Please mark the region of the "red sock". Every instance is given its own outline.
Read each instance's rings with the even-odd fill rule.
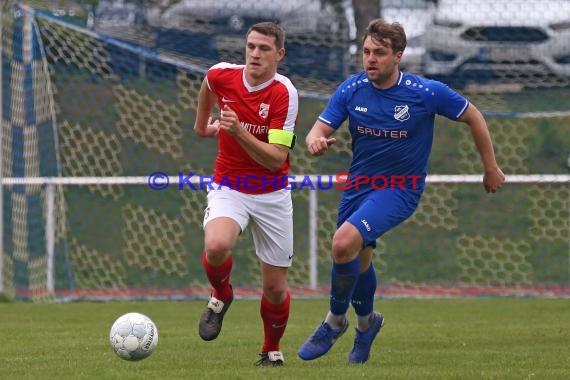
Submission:
[[[232,256],[230,255],[225,262],[218,266],[214,266],[207,262],[205,250],[202,254],[202,264],[205,270],[207,278],[214,289],[212,296],[221,301],[225,302],[233,297],[233,292],[230,283],[230,275],[232,268]]]
[[[261,301],[260,312],[263,322],[265,339],[262,348],[262,352],[275,351],[279,351],[279,346],[280,340],[284,334],[288,319],[290,310],[290,294],[288,291],[284,302],[277,305],[271,304],[263,295]]]

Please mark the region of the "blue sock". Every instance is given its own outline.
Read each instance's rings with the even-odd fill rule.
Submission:
[[[342,264],[333,263],[331,274],[330,308],[330,310],[333,314],[340,315],[346,314],[356,283],[359,273],[360,258],[357,258],[350,262]]]
[[[362,317],[370,315],[373,311],[374,298],[377,286],[376,274],[372,262],[368,269],[360,274],[356,283],[354,291],[352,296],[351,303],[353,305],[356,315]]]

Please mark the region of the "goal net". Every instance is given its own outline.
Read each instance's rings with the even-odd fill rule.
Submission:
[[[2,232],[0,260],[0,295],[39,301],[56,299],[175,298],[207,297],[210,290],[201,265],[203,211],[206,203],[205,194],[179,179],[211,174],[216,151],[216,140],[196,138],[192,130],[198,90],[209,61],[194,56],[198,44],[186,35],[157,46],[155,34],[152,47],[140,32],[130,41],[121,38],[121,26],[84,27],[32,6],[2,2],[2,87],[1,170]],[[474,90],[465,94],[485,112],[501,165],[509,181],[498,194],[486,195],[481,184],[482,167],[467,127],[438,117],[427,188],[419,208],[412,218],[380,239],[373,260],[378,276],[380,296],[452,296],[497,294],[570,295],[570,191],[568,167],[570,140],[570,112],[567,107],[568,88],[538,88],[507,94]],[[329,155],[316,159],[307,154],[301,143],[292,153],[292,173],[299,179],[322,180],[321,189],[314,190],[309,183],[294,191],[295,258],[290,273],[290,286],[301,295],[322,295],[328,292],[331,238],[336,228],[336,211],[341,192],[326,181],[348,168],[351,157],[349,134],[343,129]],[[295,71],[302,62],[291,61],[282,69],[293,78],[301,93],[298,133],[301,142],[324,105],[333,86],[346,75],[346,67],[330,69],[319,76],[314,66]],[[261,271],[247,230],[235,248],[232,283],[240,296],[258,295]],[[151,190],[147,177],[156,172],[163,172],[172,180],[166,190]],[[188,46],[186,51],[173,51],[171,45]],[[228,50],[224,59],[240,61]]]

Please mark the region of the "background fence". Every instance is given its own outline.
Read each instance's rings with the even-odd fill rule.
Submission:
[[[154,192],[143,181],[151,172],[211,174],[216,148],[215,141],[197,138],[192,131],[198,87],[209,64],[221,59],[239,62],[244,28],[258,18],[277,18],[283,9],[279,2],[269,2],[272,15],[262,15],[251,7],[245,12],[222,1],[207,2],[212,10],[218,5],[231,11],[222,24],[193,1],[179,2],[67,2],[60,9],[38,1],[21,4],[6,1],[2,3],[2,230],[0,265],[0,292],[6,296],[38,300],[123,297],[178,298],[207,296],[209,292],[200,262],[204,192],[174,187]],[[570,186],[569,181],[570,123],[568,78],[552,75],[529,78],[514,66],[510,76],[465,76],[459,72],[445,77],[485,113],[494,138],[498,160],[511,181],[498,194],[487,196],[478,180],[482,169],[467,127],[438,117],[428,186],[416,215],[379,240],[374,260],[381,294],[399,296],[510,294],[569,295],[570,278]],[[297,132],[301,141],[324,106],[329,93],[344,76],[358,68],[355,39],[363,19],[358,17],[371,2],[290,2],[283,23],[288,32],[288,56],[280,70],[291,77],[301,91],[300,116]],[[312,295],[325,293],[330,269],[330,241],[336,225],[336,207],[341,192],[333,188],[327,191],[295,190],[295,258],[290,277],[291,285]],[[345,171],[351,159],[349,135],[343,130],[329,155],[315,160],[300,145],[292,154],[292,173],[300,175]],[[250,237],[245,233],[235,250],[233,284],[243,296],[259,286],[260,274]],[[328,28],[291,16],[300,13],[309,18],[313,10],[322,14]],[[410,39],[411,46],[429,47],[426,35],[420,42]],[[427,67],[408,65],[424,75]],[[389,2],[374,7],[386,13]],[[433,2],[420,2],[435,13]],[[406,1],[394,9],[404,13]]]

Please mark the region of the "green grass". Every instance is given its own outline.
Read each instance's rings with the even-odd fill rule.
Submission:
[[[235,302],[227,316],[222,334],[216,341],[202,342],[197,333],[197,321],[204,302],[86,303],[56,304],[0,303],[0,379],[160,379],[344,379],[367,378],[392,379],[568,379],[570,371],[570,303],[567,299],[493,298],[488,299],[416,300],[379,300],[376,305],[385,314],[386,324],[374,346],[370,361],[362,366],[348,366],[346,362],[354,334],[353,329],[337,342],[329,354],[312,362],[303,362],[296,355],[296,350],[324,317],[328,304],[327,300],[294,300],[289,324],[281,347],[286,359],[285,368],[258,368],[253,365],[261,345],[262,331],[258,300],[240,300]],[[140,362],[125,362],[113,354],[108,342],[107,332],[115,318],[128,311],[140,311],[152,317],[159,329],[159,343],[157,351],[149,358]]]

